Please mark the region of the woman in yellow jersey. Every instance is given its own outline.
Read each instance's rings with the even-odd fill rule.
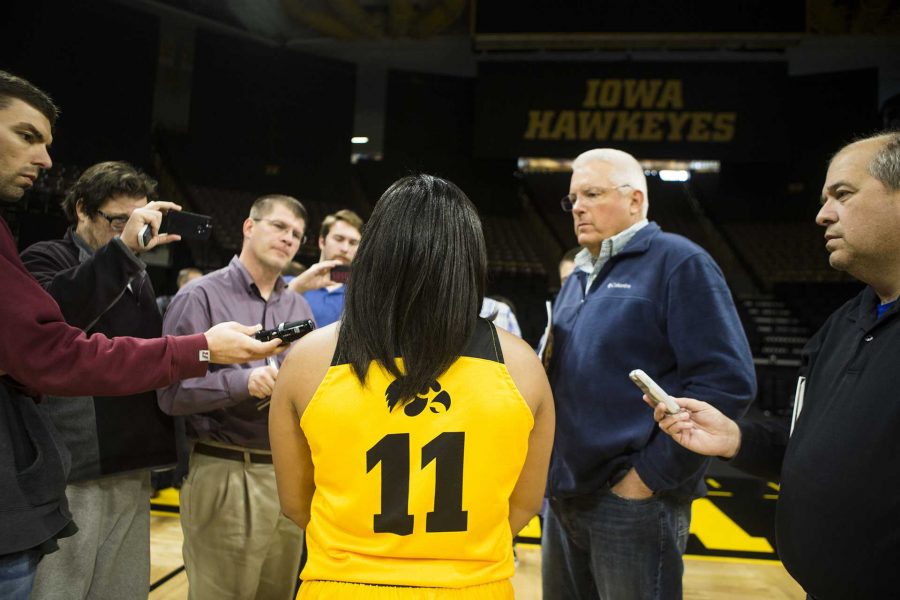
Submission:
[[[272,399],[269,427],[279,495],[284,513],[306,530],[308,557],[298,598],[377,598],[491,599],[512,598],[512,538],[540,508],[554,432],[554,411],[549,385],[537,356],[527,344],[477,316],[484,296],[486,256],[480,220],[472,203],[454,183],[420,174],[396,181],[380,199],[362,237],[347,290],[342,320],[298,341],[281,369]]]

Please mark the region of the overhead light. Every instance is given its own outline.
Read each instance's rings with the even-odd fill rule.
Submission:
[[[684,182],[690,180],[690,173],[686,170],[671,170],[663,169],[658,172],[659,177],[662,181],[673,182]]]
[[[369,138],[365,136],[355,136],[351,138],[351,143],[356,144],[365,144],[369,142]]]

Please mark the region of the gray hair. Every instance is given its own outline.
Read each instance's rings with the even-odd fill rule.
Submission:
[[[643,168],[633,156],[623,151],[611,148],[598,148],[584,152],[576,157],[571,165],[574,170],[594,161],[605,162],[613,166],[613,170],[611,174],[612,183],[617,186],[628,186],[636,190],[641,191],[644,199],[642,211],[642,216],[646,219],[649,203],[646,179]]]
[[[900,189],[900,132],[886,132],[871,138],[886,137],[887,141],[881,149],[875,154],[868,167],[869,173],[883,184],[889,190],[893,192]]]

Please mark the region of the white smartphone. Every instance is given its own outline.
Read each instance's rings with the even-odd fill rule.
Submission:
[[[140,231],[138,235],[138,241],[140,249],[145,249],[153,237],[153,231],[151,225],[148,223],[143,226]]]
[[[642,369],[635,369],[629,373],[630,379],[656,404],[663,403],[670,414],[676,414],[681,411],[681,407],[675,402],[673,398],[669,395],[648,375]]]

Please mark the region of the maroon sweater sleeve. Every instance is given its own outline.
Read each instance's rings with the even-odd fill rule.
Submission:
[[[88,337],[80,330],[67,325],[56,302],[45,292],[20,261],[12,236],[5,222],[0,217],[0,370],[31,390],[58,395],[125,395],[167,386],[177,380],[205,375],[208,363],[199,360],[200,351],[208,348],[204,334],[178,337],[168,336],[157,339],[117,338],[111,339],[99,334]]]

